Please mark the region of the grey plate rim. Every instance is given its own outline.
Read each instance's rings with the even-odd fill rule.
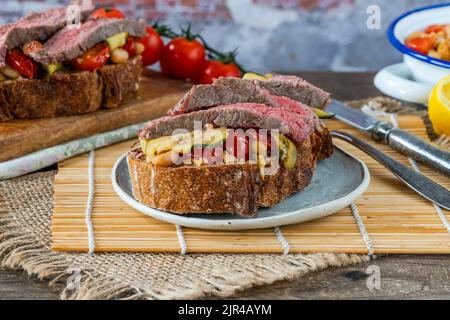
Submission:
[[[281,215],[267,217],[248,219],[208,219],[208,214],[203,218],[196,218],[179,215],[155,209],[142,204],[126,193],[119,184],[116,173],[121,162],[126,160],[127,153],[119,157],[112,170],[111,177],[113,187],[118,196],[126,203],[137,211],[154,218],[160,220],[173,224],[191,228],[211,230],[245,230],[270,228],[300,223],[324,217],[333,214],[350,205],[366,191],[370,183],[371,178],[368,168],[364,162],[336,145],[334,147],[359,163],[363,170],[363,175],[361,183],[350,193],[342,197],[316,206],[300,209]]]

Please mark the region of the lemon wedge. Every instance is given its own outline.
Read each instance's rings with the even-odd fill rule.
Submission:
[[[447,76],[438,82],[432,91],[429,101],[429,117],[432,123],[434,130],[437,134],[442,134],[450,136],[450,76]]]

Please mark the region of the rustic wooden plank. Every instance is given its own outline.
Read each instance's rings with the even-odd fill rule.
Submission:
[[[279,282],[271,285],[254,288],[238,294],[230,299],[253,299],[257,300],[276,299],[406,299],[450,299],[450,256],[436,256],[430,255],[417,257],[412,255],[382,257],[376,260],[355,266],[339,268],[332,268],[319,272],[311,273],[295,280]],[[46,283],[30,278],[21,272],[0,270],[0,300],[5,299],[57,299],[63,284],[58,284],[50,289]],[[369,266],[379,266],[381,274],[381,290],[369,291],[366,284],[368,276],[366,272]]]
[[[21,271],[3,270],[0,269],[0,300],[23,300],[27,299],[40,300],[54,300],[58,299],[59,291],[62,287],[62,285],[58,285],[54,287],[49,287],[47,283],[28,276]]]
[[[389,256],[356,266],[337,268],[332,268],[316,273],[311,273],[292,281],[284,281],[268,286],[259,287],[236,295],[234,299],[255,299],[259,300],[270,299],[305,299],[370,299],[435,299],[450,300],[450,256],[435,256],[429,255],[425,256],[403,255],[401,256]],[[381,290],[370,291],[367,286],[368,275],[366,270],[370,266],[380,267]]]

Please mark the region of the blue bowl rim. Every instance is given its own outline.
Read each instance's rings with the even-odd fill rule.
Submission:
[[[394,34],[395,27],[402,19],[418,12],[439,8],[450,6],[450,3],[443,3],[445,4],[440,4],[422,7],[414,9],[403,14],[395,19],[390,25],[387,32],[388,38],[390,42],[396,49],[405,54],[420,60],[424,62],[429,63],[433,65],[450,69],[450,62],[444,60],[438,59],[422,54],[407,47],[402,42],[398,40]]]

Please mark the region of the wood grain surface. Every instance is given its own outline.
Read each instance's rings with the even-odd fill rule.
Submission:
[[[281,282],[271,285],[250,289],[236,296],[237,299],[418,299],[450,299],[450,255],[389,255],[378,259],[368,264],[341,268],[330,268],[316,273],[312,273],[294,280]],[[334,98],[342,100],[352,100],[381,95],[381,94],[372,84],[374,73],[347,73],[315,72],[300,74],[306,79],[331,92]],[[55,287],[48,287],[48,283],[29,278],[29,276],[20,271],[0,270],[0,299],[57,299],[61,287],[58,283]],[[373,264],[379,265],[381,272],[381,290],[371,293],[366,286],[366,270],[368,266]]]
[[[60,117],[48,119],[16,120],[5,122],[0,122],[0,162],[15,158],[54,145],[104,132],[149,120],[163,115],[167,109],[174,105],[191,86],[189,83],[167,79],[162,77],[158,74],[146,71],[141,81],[139,96],[135,99],[120,107],[109,110],[105,109],[89,114],[67,117]]]

